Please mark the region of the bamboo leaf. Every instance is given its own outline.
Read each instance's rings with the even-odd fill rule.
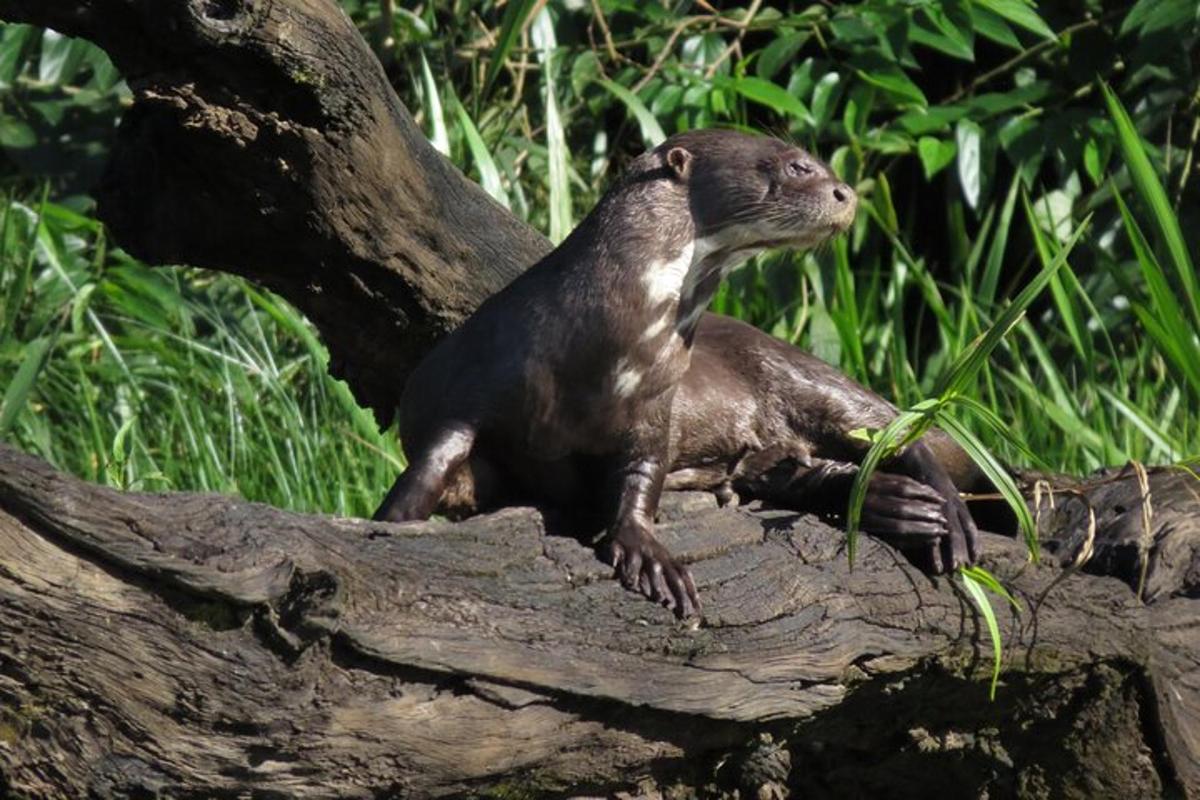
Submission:
[[[429,141],[441,154],[450,156],[450,144],[438,88],[423,50],[420,56],[422,72],[422,84],[426,115],[430,122],[431,131]]]
[[[1056,35],[1053,31],[1038,14],[1033,3],[1023,0],[975,0],[979,5],[991,11],[1018,26],[1048,39],[1057,39]]]
[[[3,399],[0,403],[0,438],[5,437],[21,412],[25,409],[26,403],[36,384],[42,370],[57,338],[57,333],[37,338],[25,345],[22,361],[6,390]]]
[[[647,147],[653,147],[665,140],[666,136],[658,121],[638,96],[627,88],[613,81],[606,79],[599,79],[595,81],[620,100],[634,116],[638,123],[643,140]]]
[[[506,208],[510,208],[508,195],[503,188],[499,171],[477,128],[462,104],[456,100],[455,105],[456,114],[463,131],[465,140],[480,174],[481,184],[486,191]]]

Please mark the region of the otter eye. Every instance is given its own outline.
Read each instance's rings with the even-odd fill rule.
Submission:
[[[787,164],[786,171],[790,176],[795,177],[811,174],[813,170],[811,166],[798,160],[793,160]]]

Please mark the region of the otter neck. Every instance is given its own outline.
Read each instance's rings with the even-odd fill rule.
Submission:
[[[646,262],[642,270],[641,281],[647,305],[657,308],[665,308],[667,315],[674,309],[673,329],[689,343],[699,318],[711,301],[720,283],[733,269],[762,248],[754,247],[738,247],[727,242],[718,234],[689,238],[664,257]]]

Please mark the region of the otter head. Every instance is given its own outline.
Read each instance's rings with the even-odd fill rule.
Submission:
[[[658,148],[665,166],[674,179],[686,184],[697,240],[706,241],[714,249],[744,251],[744,257],[764,248],[786,246],[805,248],[815,246],[848,229],[854,218],[858,199],[853,189],[834,175],[828,166],[801,149],[774,138],[724,130],[698,130],[671,137]]]
[[[857,194],[824,164],[801,149],[776,139],[726,130],[698,130],[673,136],[653,151],[668,179],[676,183],[686,195],[694,236],[677,258],[663,263],[664,269],[652,269],[646,284],[650,288],[674,282],[680,271],[685,274],[678,288],[679,310],[677,329],[690,341],[690,334],[721,279],[732,269],[763,249],[775,247],[811,248],[848,229],[853,221],[857,204]]]

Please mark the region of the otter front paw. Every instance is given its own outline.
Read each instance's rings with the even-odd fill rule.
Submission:
[[[942,574],[975,561],[977,532],[974,522],[964,503],[951,484],[944,491],[905,475],[877,472],[872,475],[863,508],[861,523],[863,529],[891,543],[906,554],[917,566],[932,574]]]
[[[944,511],[945,499],[935,488],[907,476],[892,473],[876,472],[871,475],[860,519],[861,527],[872,534],[888,540],[902,549],[923,548],[938,544],[949,532],[949,524]]]
[[[666,548],[657,541],[649,530],[632,523],[618,525],[606,541],[606,560],[615,568],[617,576],[625,588],[638,591],[652,600],[672,609],[680,619],[699,612],[701,603],[689,570],[674,559]]]
[[[924,485],[937,494],[940,501],[940,511],[946,526],[946,534],[937,545],[927,549],[925,569],[935,574],[952,571],[971,564],[976,560],[978,551],[978,533],[974,522],[956,487],[929,447],[922,442],[916,442],[909,446],[896,460],[897,470]]]

